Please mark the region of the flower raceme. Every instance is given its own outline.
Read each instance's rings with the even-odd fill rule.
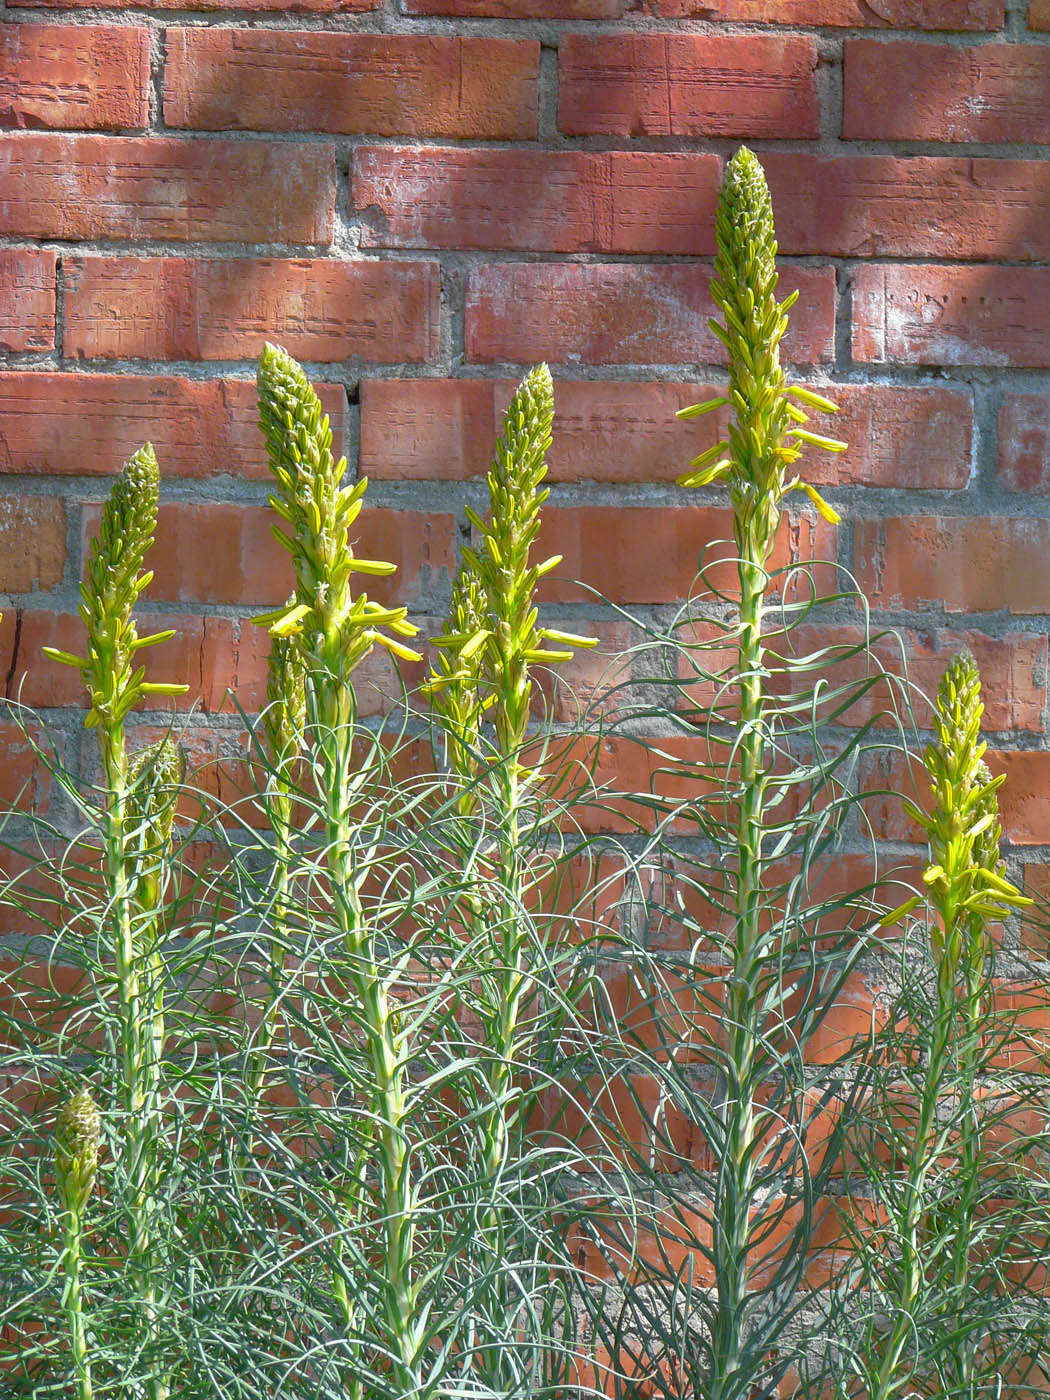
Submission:
[[[99,1111],[86,1087],[82,1087],[68,1099],[59,1112],[56,1125],[56,1176],[64,1209],[78,1213],[83,1210],[91,1194],[95,1179],[101,1140],[101,1123]]]
[[[739,520],[763,516],[761,534],[772,537],[784,497],[793,490],[802,490],[825,518],[835,524],[839,516],[809,483],[787,473],[807,445],[835,452],[845,451],[848,444],[807,431],[805,407],[835,413],[838,405],[800,385],[787,385],[779,360],[779,344],[788,325],[787,313],[797,299],[797,292],[777,302],[776,243],[770,195],[761,163],[743,146],[727,164],[716,220],[717,255],[710,296],[722,312],[724,324],[712,319],[708,324],[728,351],[730,367],[728,394],[678,411],[678,418],[690,419],[728,406],[734,416],[726,437],[698,456],[677,482],[681,487],[701,487],[725,479]]]
[[[420,660],[421,656],[398,639],[416,636],[418,629],[407,621],[407,608],[384,608],[351,588],[353,573],[383,577],[397,571],[394,564],[355,556],[349,533],[360,513],[368,479],[344,486],[346,458],[333,458],[331,428],[317,395],[299,364],[282,349],[268,343],[261,356],[257,377],[261,425],[277,490],[268,499],[283,523],[272,527],[275,539],[291,555],[296,579],[296,594],[287,604],[254,620],[276,636],[296,636],[308,668],[346,679],[377,643],[403,659]]]
[[[540,511],[550,492],[542,485],[548,469],[544,456],[551,445],[554,410],[553,384],[549,368],[541,363],[522,379],[508,408],[489,474],[490,510],[488,521],[468,507],[467,515],[476,532],[476,545],[465,550],[454,588],[451,614],[435,644],[440,651],[427,687],[457,738],[453,752],[469,749],[482,714],[491,707],[497,753],[508,759],[517,753],[525,739],[529,719],[532,687],[528,669],[531,663],[560,664],[573,658],[573,648],[596,646],[596,639],[540,626],[534,597],[539,581],[562,561],[559,554],[533,565],[529,555],[540,531]]]
[[[156,528],[159,493],[159,470],[153,447],[148,442],[129,459],[104,506],[99,534],[92,540],[85,578],[81,585],[79,613],[87,631],[86,655],[82,657],[46,645],[42,652],[53,660],[79,669],[92,704],[85,722],[88,727],[120,725],[130,710],[145,696],[177,696],[189,690],[185,684],[146,682],[144,666],[134,666],[138,651],[171,639],[175,634],[172,629],[139,638],[132,614],[136,602],[153,577],[152,572],[140,572]]]

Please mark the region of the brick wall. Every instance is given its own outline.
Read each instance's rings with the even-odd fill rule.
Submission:
[[[547,531],[567,568],[620,604],[672,603],[688,585],[705,533],[725,528],[716,493],[686,496],[672,485],[706,428],[676,424],[672,412],[720,380],[720,347],[706,326],[715,198],[723,159],[744,139],[763,157],[774,194],[786,286],[803,290],[786,348],[800,375],[842,400],[850,455],[823,469],[826,492],[846,521],[835,534],[813,519],[800,536],[854,568],[881,618],[902,625],[927,684],[958,642],[970,641],[984,664],[994,748],[1009,751],[1005,813],[1015,861],[1041,882],[1050,833],[1045,713],[1050,549],[1050,4],[1041,0],[855,0],[528,0],[32,0],[4,9],[0,31],[0,401],[0,674],[77,744],[76,679],[39,659],[39,644],[71,639],[83,549],[108,478],[145,437],[155,442],[166,492],[149,604],[182,632],[163,669],[189,682],[205,729],[234,730],[226,686],[250,709],[260,700],[266,648],[247,616],[287,593],[286,567],[268,532],[265,467],[255,424],[253,361],[265,337],[279,340],[310,368],[353,467],[371,477],[364,550],[400,562],[397,596],[420,618],[442,614],[466,503],[481,504],[488,446],[516,374],[542,357],[555,368],[559,410]],[[564,589],[560,609],[625,641],[614,613]],[[4,770],[7,792],[25,776],[16,762]]]

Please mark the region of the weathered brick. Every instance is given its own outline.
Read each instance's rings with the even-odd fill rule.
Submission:
[[[14,351],[45,351],[53,348],[55,343],[56,278],[57,254],[48,250],[26,249],[0,249],[0,350]]]
[[[1045,394],[1007,394],[1004,398],[999,417],[999,452],[998,475],[1000,483],[1006,490],[1050,494],[1050,398]]]
[[[330,244],[334,221],[335,167],[333,147],[325,143],[296,145],[280,142],[196,141],[184,138],[65,135],[54,133],[28,133],[0,136],[1,233],[64,239],[118,238]]]
[[[995,775],[1005,774],[1005,782],[998,792],[1000,813],[1005,833],[1010,843],[1021,846],[1050,844],[1050,751],[1000,750],[989,751],[987,762]]]
[[[850,257],[940,256],[954,259],[998,258],[1045,260],[1050,258],[1050,190],[1044,161],[920,156],[823,156],[769,152],[761,156],[772,193],[780,248],[787,254],[828,254]]]
[[[364,216],[363,246],[507,249],[571,252],[711,254],[714,250],[714,216],[722,161],[710,154],[602,153],[556,151],[381,146],[357,148],[352,165],[352,202]]]
[[[541,360],[598,364],[722,362],[725,350],[706,324],[715,309],[709,298],[710,268],[664,265],[502,263],[478,267],[469,278],[466,307],[466,350],[473,361],[530,363]],[[828,268],[784,267],[781,274],[782,285],[802,290],[784,345],[785,360],[810,364],[831,357],[834,320],[834,275]]]
[[[444,15],[471,18],[482,18],[582,20],[612,20],[622,18],[633,6],[633,0],[402,0],[402,12],[414,15]]]
[[[236,478],[268,479],[265,445],[258,427],[257,391],[253,381],[225,379],[204,381],[173,377],[128,375],[0,372],[0,472],[63,475],[112,475],[145,440],[154,443],[163,477],[201,477],[228,473]],[[318,384],[318,392],[331,421],[337,451],[343,441],[346,394],[340,385]]]
[[[382,0],[179,0],[178,8],[182,11],[238,11],[244,13],[272,14],[303,13],[314,15],[332,15],[380,8]],[[75,10],[89,8],[126,8],[128,0],[23,0],[26,8],[66,8]],[[168,10],[172,8],[170,0],[137,0],[136,8],[147,10]]]
[[[627,34],[591,36],[570,33],[560,40],[559,128],[567,134],[581,135],[815,138],[819,135],[819,106],[815,78],[817,51],[813,38],[776,36]]]
[[[144,126],[148,122],[150,73],[148,30],[141,28],[102,25],[87,27],[34,24],[6,24],[0,28],[0,123],[21,127],[112,129]]]
[[[847,41],[844,50],[844,96],[842,134],[847,139],[1001,142],[1043,142],[1046,138],[1046,113],[1050,100],[1050,51],[1039,45],[989,44],[969,46],[860,39]]]
[[[721,429],[726,415],[717,412],[697,426],[675,421],[676,410],[724,391],[724,386],[635,381],[559,381],[555,385],[555,438],[547,457],[551,481],[671,482],[686,469],[687,462]],[[845,455],[813,453],[807,458],[809,479],[823,483],[962,490],[970,479],[973,403],[967,391],[936,388],[901,388],[872,385],[825,385],[820,387],[841,405],[837,418],[819,420],[851,446]],[[497,431],[514,386],[513,380],[398,380],[364,380],[361,385],[361,471],[373,478],[465,480],[488,470]]]
[[[595,506],[546,508],[536,555],[561,554],[564,560],[542,585],[544,598],[557,602],[590,601],[589,588],[615,603],[668,603],[684,599],[695,581],[701,549],[722,542],[711,551],[710,576],[714,585],[733,591],[737,572],[733,560],[731,514],[726,510],[690,507],[676,509]],[[773,569],[798,559],[834,560],[836,553],[836,530],[821,520],[800,516],[785,519],[774,552]]]
[[[537,135],[539,45],[536,41],[442,35],[368,35],[331,32],[216,28],[168,29],[164,116],[170,126],[225,130],[312,131],[389,136],[436,136],[495,139],[531,139]]]
[[[853,273],[853,355],[856,360],[883,363],[893,362],[946,365],[1050,367],[1050,338],[1047,334],[1045,308],[1050,300],[1050,268],[941,266],[896,264],[860,266]]]
[[[965,31],[1001,30],[1004,19],[1004,0],[878,0],[874,5],[866,0],[645,0],[645,9],[662,17],[683,17],[736,22],[789,25],[794,27],[907,28],[923,30]]]
[[[278,604],[286,600],[292,585],[290,558],[272,537],[273,512],[267,508],[227,504],[167,503],[160,507],[155,543],[149,559],[156,576],[150,586],[150,599],[159,602],[224,603],[245,605]],[[414,604],[425,594],[431,571],[453,572],[455,565],[456,522],[451,514],[367,508],[361,517],[358,548],[363,557],[383,559],[398,565],[398,572],[390,578],[369,578],[362,589],[378,600]],[[98,529],[99,507],[85,509],[83,529],[86,540]]]
[[[87,257],[66,260],[66,352],[71,355],[103,358],[220,359],[256,358],[266,338],[278,340],[296,357],[310,361],[340,361],[353,356],[381,362],[426,361],[438,353],[439,271],[433,263],[255,259],[233,260],[150,259]]]
[[[1050,31],[1050,0],[1030,0],[1028,19],[1028,28],[1033,31]]]
[[[62,581],[66,557],[66,514],[63,502],[50,496],[22,496],[7,494],[0,496],[0,593],[25,593],[52,589]]]
[[[1023,616],[1050,613],[1050,580],[1045,563],[1050,551],[1050,520],[1027,517],[975,517],[916,516],[861,522],[856,526],[856,573],[860,587],[876,607],[909,609],[929,605],[942,606],[949,612],[1005,611]]]

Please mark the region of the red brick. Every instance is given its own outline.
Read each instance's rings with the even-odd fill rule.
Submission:
[[[312,131],[389,136],[438,136],[491,139],[531,139],[537,136],[539,44],[532,40],[424,35],[368,35],[331,32],[216,28],[168,29],[164,118],[170,126],[221,130]]]
[[[986,44],[962,47],[936,44],[858,39],[846,41],[844,52],[844,97],[842,135],[849,139],[988,142],[1043,142],[1046,138],[1046,112],[1050,102],[1050,52],[1040,45]]]
[[[714,218],[722,163],[717,156],[698,153],[678,154],[403,147],[359,147],[352,160],[352,203],[366,215],[362,246],[509,249],[573,252],[711,254],[714,250]]]
[[[1050,613],[1050,576],[1045,565],[1050,552],[1050,520],[1028,517],[965,517],[919,516],[860,522],[855,529],[856,574],[861,589],[875,606],[893,608],[943,605],[948,612],[1008,611],[1020,615]]]
[[[1028,28],[1033,31],[1050,31],[1050,0],[1030,0],[1028,20]]]
[[[45,351],[53,348],[55,341],[56,278],[56,255],[53,251],[32,249],[0,249],[0,350],[14,351]]]
[[[1044,394],[1007,394],[1004,398],[999,417],[999,482],[1006,490],[1050,494],[1050,399]]]
[[[1004,21],[1004,0],[875,0],[874,4],[866,0],[645,0],[644,8],[663,17],[690,17],[721,21],[789,25],[794,27],[907,28],[923,30],[989,31],[1001,29]]]
[[[900,711],[905,694],[911,700],[919,727],[929,728],[930,713],[923,697],[934,696],[945,668],[964,646],[972,649],[981,672],[984,713],[983,726],[986,732],[1028,731],[1041,734],[1046,693],[1047,637],[1014,630],[999,638],[975,631],[903,628],[883,636],[875,626],[868,632],[854,625],[795,626],[788,644],[772,642],[773,652],[799,658],[828,649],[839,652],[828,680],[836,686],[878,676],[880,669],[894,680],[877,681],[851,709],[842,723],[859,724],[877,715]],[[791,687],[777,666],[770,687],[779,693],[789,693]],[[812,672],[796,678],[795,689],[814,685]],[[843,656],[845,649],[865,648],[851,656]]]
[[[111,129],[146,126],[149,118],[150,59],[147,29],[111,26],[80,27],[34,24],[8,24],[0,28],[0,123],[21,127]]]
[[[549,507],[544,514],[536,557],[560,553],[564,560],[543,586],[543,596],[554,601],[591,601],[591,588],[613,603],[666,603],[684,600],[694,583],[701,549],[711,545],[711,581],[730,592],[735,586],[736,568],[732,561],[732,517],[728,510],[694,507],[675,508]],[[836,552],[835,528],[806,516],[785,519],[771,567],[781,567],[797,559],[835,560]]]
[[[178,9],[182,11],[237,11],[244,13],[272,14],[305,13],[316,15],[336,15],[350,12],[380,9],[382,0],[179,0]],[[126,9],[128,0],[24,0],[25,8],[112,9]],[[167,10],[172,8],[170,0],[136,0],[136,8],[146,10]]]
[[[1006,837],[1014,846],[1045,845],[1050,843],[1050,752],[1042,750],[1036,751],[996,750],[988,753],[988,765],[996,775],[1005,774],[1005,781],[998,794],[1000,813]]]
[[[21,496],[6,494],[0,497],[0,592],[25,593],[52,589],[62,581],[66,559],[66,514],[63,502],[50,496]]]
[[[675,410],[725,391],[721,386],[647,382],[556,380],[554,441],[548,456],[550,481],[672,482],[724,423],[724,414],[716,414],[701,427],[675,421]],[[849,453],[836,455],[814,452],[807,457],[807,478],[824,483],[962,490],[968,483],[972,445],[972,399],[966,391],[869,385],[820,385],[844,410],[836,418],[819,420],[851,444]],[[371,477],[404,480],[463,480],[487,472],[501,420],[514,386],[513,380],[366,380],[361,383],[361,471]]]
[[[156,572],[148,594],[151,601],[248,604],[279,604],[289,595],[292,582],[290,560],[271,535],[274,513],[266,508],[227,504],[162,504],[149,565]],[[453,515],[367,508],[360,518],[360,544],[356,546],[363,557],[384,559],[399,566],[393,578],[361,578],[360,590],[382,602],[415,603],[423,596],[430,571],[454,571],[456,531]],[[89,539],[98,528],[99,507],[85,510],[84,537]]]
[[[163,477],[202,477],[227,474],[239,479],[270,479],[263,439],[258,427],[257,393],[254,381],[226,379],[204,381],[170,377],[14,372],[0,373],[0,472],[52,475],[111,475],[146,440],[155,445]],[[318,384],[318,392],[331,421],[337,450],[342,450],[346,396],[340,384]]]
[[[598,364],[723,362],[725,350],[706,324],[715,309],[709,298],[710,268],[664,265],[502,263],[476,268],[468,283],[466,309],[466,356],[473,361],[531,363],[541,360]],[[782,270],[781,281],[785,291],[798,287],[802,293],[784,343],[785,360],[809,364],[832,356],[834,318],[834,276],[829,268],[790,267]]]
[[[981,267],[896,264],[858,267],[853,274],[853,356],[857,361],[955,365],[1050,367],[1050,338],[1047,333],[1045,308],[1050,301],[1050,268]]]
[[[1044,161],[914,156],[817,156],[807,154],[763,153],[762,159],[771,188],[781,251],[790,254],[828,254],[851,257],[947,257],[953,259],[997,258],[1045,260],[1050,258],[1050,186]]]
[[[559,129],[568,134],[602,134],[626,136],[670,136],[816,138],[819,134],[819,106],[815,78],[817,53],[814,39],[794,36],[621,34],[595,37],[570,33],[562,38],[560,49]]]
[[[256,358],[266,338],[280,340],[298,359],[339,362],[352,356],[381,362],[422,361],[435,357],[438,347],[439,282],[437,265],[429,263],[254,259],[212,261],[171,258],[146,259],[89,257],[66,260],[66,350],[69,355],[107,358],[220,359]]]
[[[612,20],[621,18],[634,7],[633,0],[402,0],[402,13],[417,15],[444,15],[471,18],[485,18],[581,20]]]
[[[0,232],[63,239],[113,238],[329,244],[333,233],[335,182],[334,148],[324,143],[296,145],[280,142],[194,141],[186,138],[99,136],[28,133],[0,136],[0,177],[5,193],[0,208]]]

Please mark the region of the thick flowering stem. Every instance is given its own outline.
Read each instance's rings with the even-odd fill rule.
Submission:
[[[531,665],[570,660],[573,647],[594,645],[594,640],[539,626],[535,592],[540,578],[561,561],[557,556],[534,565],[529,558],[540,528],[540,510],[549,493],[543,485],[554,414],[553,384],[547,365],[539,365],[522,379],[507,411],[488,477],[490,508],[487,520],[467,510],[477,538],[466,551],[453,588],[451,614],[438,641],[439,656],[429,683],[435,709],[444,722],[450,767],[460,786],[459,809],[468,823],[481,805],[496,834],[493,864],[497,882],[468,903],[482,978],[491,990],[484,1009],[487,1101],[478,1117],[483,1180],[494,1197],[480,1215],[482,1241],[494,1267],[490,1311],[511,1326],[515,1310],[510,1282],[514,1261],[506,1255],[508,1217],[498,1202],[499,1181],[508,1161],[511,1138],[525,1108],[514,1081],[528,1055],[528,1038],[521,1011],[529,988],[528,943],[531,928],[523,913],[527,874],[521,852],[523,805],[532,776],[522,764],[532,698]],[[487,1384],[502,1385],[499,1348],[491,1348],[477,1358]],[[492,723],[492,742],[482,741],[482,719]]]
[[[711,294],[724,319],[710,324],[730,354],[727,395],[679,413],[688,419],[728,406],[731,412],[728,435],[696,458],[678,484],[693,488],[724,481],[733,507],[740,599],[737,657],[740,738],[737,747],[739,805],[735,833],[737,877],[727,1011],[728,1034],[721,1097],[723,1153],[712,1210],[713,1252],[716,1296],[711,1340],[711,1372],[704,1400],[734,1400],[750,1391],[743,1365],[752,1275],[750,1244],[761,1205],[756,1181],[763,1131],[757,1100],[763,1010],[768,994],[764,972],[771,950],[762,919],[765,827],[769,793],[769,716],[764,684],[763,612],[768,584],[767,570],[787,493],[801,489],[826,519],[838,518],[813,488],[788,472],[807,443],[838,452],[845,444],[807,432],[800,402],[828,411],[836,407],[813,392],[787,384],[779,359],[779,344],[787,325],[787,312],[798,294],[777,302],[776,246],[770,197],[761,165],[745,147],[727,165],[716,218],[717,253]]]
[[[186,686],[145,681],[145,667],[136,664],[138,651],[174,636],[170,631],[139,638],[133,617],[134,605],[153,574],[140,572],[156,526],[160,476],[152,447],[148,443],[129,459],[104,505],[99,533],[91,545],[79,612],[87,632],[84,657],[45,647],[48,657],[79,670],[91,703],[85,724],[98,731],[103,780],[102,840],[104,877],[113,944],[120,1036],[123,1175],[129,1226],[129,1254],[135,1304],[152,1347],[158,1342],[157,1288],[158,1261],[152,1226],[156,1205],[156,1166],[159,1137],[160,1066],[163,1047],[163,1010],[160,1002],[161,970],[155,936],[159,891],[148,886],[160,876],[142,869],[153,842],[146,817],[132,808],[134,791],[145,781],[141,769],[129,766],[124,727],[127,714],[145,697],[180,695]],[[166,1400],[168,1387],[160,1361],[145,1386],[149,1400]]]
[[[997,791],[1003,779],[993,779],[982,759],[987,745],[980,738],[980,678],[973,656],[966,650],[949,665],[940,683],[933,716],[934,739],[923,757],[931,781],[933,805],[929,815],[907,802],[908,813],[927,831],[931,861],[924,875],[931,912],[931,950],[936,969],[936,1003],[911,1147],[904,1164],[903,1205],[899,1219],[900,1275],[894,1290],[895,1313],[881,1343],[869,1390],[873,1400],[889,1400],[923,1383],[907,1353],[925,1285],[924,1263],[934,1243],[928,1238],[931,1204],[928,1182],[944,1142],[937,1111],[948,1088],[960,1097],[960,1187],[964,1192],[975,1183],[982,1148],[975,1093],[982,1024],[982,994],[989,922],[1028,902],[1001,873]],[[952,1295],[949,1301],[947,1362],[955,1385],[965,1388],[974,1380],[975,1339],[959,1324],[971,1267],[972,1214],[965,1206],[952,1221],[950,1246]]]
[[[407,1397],[421,1390],[423,1320],[419,1315],[414,1253],[416,1203],[407,1132],[405,1062],[389,1004],[388,972],[379,954],[376,932],[359,898],[363,875],[354,811],[356,706],[351,674],[377,643],[401,656],[420,659],[397,638],[415,635],[403,608],[383,608],[352,588],[353,574],[380,575],[393,573],[396,566],[356,557],[350,542],[350,530],[360,512],[366,481],[344,487],[346,460],[333,458],[331,431],[316,394],[299,365],[278,347],[266,346],[258,370],[260,419],[277,488],[269,500],[287,528],[274,527],[275,536],[291,555],[295,574],[295,596],[286,606],[261,619],[276,637],[292,637],[306,677],[307,743],[312,746],[319,769],[331,896],[351,985],[358,1002],[371,1075],[383,1241],[381,1264],[384,1336],[376,1339],[378,1350],[389,1356],[393,1379]],[[349,1332],[354,1324],[356,1311],[339,1276],[332,1289]],[[362,1208],[356,1179],[347,1183],[347,1207],[352,1215]],[[348,1386],[352,1395],[361,1394],[361,1382],[350,1367]]]
[[[56,1130],[56,1176],[63,1209],[63,1244],[62,1265],[64,1276],[62,1303],[70,1333],[70,1349],[76,1400],[93,1400],[94,1393],[82,1288],[82,1259],[83,1215],[92,1191],[98,1159],[101,1134],[99,1113],[87,1089],[81,1089],[66,1102],[59,1114]]]

